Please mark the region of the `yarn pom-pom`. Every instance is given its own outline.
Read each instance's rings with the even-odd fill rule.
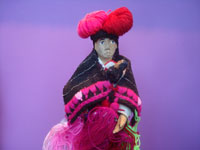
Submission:
[[[133,24],[133,17],[131,12],[125,7],[120,7],[122,8],[119,8],[109,14],[108,17],[103,25],[103,30],[104,30],[110,34],[112,34],[120,36],[129,31],[131,28]]]
[[[94,34],[101,29],[102,29],[102,25],[106,19],[107,17],[107,13],[104,11],[97,11],[87,14],[86,15],[83,19],[79,22],[77,30],[80,37],[85,38],[86,38]]]
[[[111,108],[116,112],[117,112],[119,108],[119,104],[115,102],[111,104],[110,107]]]

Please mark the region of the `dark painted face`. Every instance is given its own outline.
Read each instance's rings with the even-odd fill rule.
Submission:
[[[98,40],[95,42],[95,49],[98,55],[99,58],[100,56],[100,59],[107,60],[111,60],[114,54],[116,49],[117,49],[117,44],[114,40],[107,38],[103,38]]]

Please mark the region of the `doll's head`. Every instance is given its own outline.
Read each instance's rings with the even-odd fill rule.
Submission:
[[[113,39],[107,38],[100,38],[102,39],[98,39],[95,43],[94,45],[94,49],[95,49],[97,53],[99,58],[104,61],[108,61],[111,60],[117,48],[117,44]]]
[[[118,36],[110,34],[109,34],[106,32],[102,30],[99,31],[95,34],[91,36],[90,37],[93,42],[94,49],[95,49],[97,53],[99,58],[102,60],[108,61],[112,59],[113,55],[114,55],[116,50],[118,47]]]
[[[133,17],[131,12],[125,7],[121,7],[111,12],[111,13],[103,11],[96,11],[88,14],[79,22],[77,31],[78,31],[79,36],[83,38],[88,38],[90,35],[90,37],[93,42],[94,49],[97,51],[98,56],[106,59],[107,58],[112,58],[112,57],[117,49],[118,52],[118,38],[130,30],[133,24]]]

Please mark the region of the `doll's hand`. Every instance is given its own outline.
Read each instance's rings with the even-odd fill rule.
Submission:
[[[128,64],[128,62],[122,59],[123,60],[118,61],[115,65],[115,66],[109,68],[106,73],[107,79],[112,83],[117,83],[120,79],[122,76],[123,75],[125,75],[127,66]]]
[[[126,124],[127,118],[124,114],[120,114],[120,115],[118,119],[117,123],[114,130],[113,129],[113,133],[116,133],[122,130],[125,124]]]
[[[123,60],[124,59],[120,60],[113,66],[118,69],[120,64],[121,64],[125,61]]]

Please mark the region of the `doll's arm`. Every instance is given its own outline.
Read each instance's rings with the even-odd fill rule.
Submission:
[[[118,113],[120,113],[120,115],[118,119],[117,123],[114,130],[113,129],[113,133],[116,133],[120,131],[124,128],[124,126],[131,115],[132,111],[131,113],[131,109],[124,105],[120,104],[119,103],[119,108]]]
[[[116,133],[122,130],[124,127],[127,121],[127,117],[123,114],[120,114],[119,118],[118,119],[117,123],[113,131],[113,133]]]

